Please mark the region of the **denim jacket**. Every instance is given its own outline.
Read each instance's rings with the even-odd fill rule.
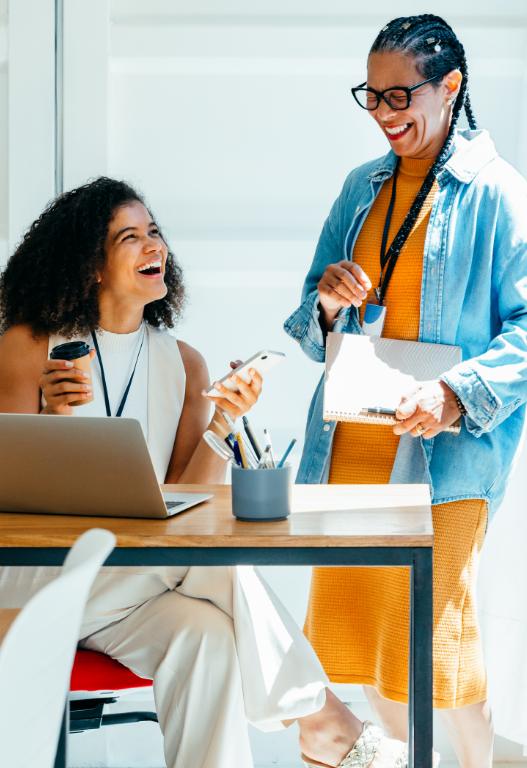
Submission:
[[[521,446],[527,398],[527,183],[507,162],[500,158],[486,130],[456,132],[455,149],[438,176],[439,190],[435,195],[425,241],[420,306],[419,341],[461,346],[463,361],[441,377],[457,393],[467,410],[459,436],[443,433],[430,440],[401,436],[390,483],[429,483],[433,505],[461,499],[481,498],[488,502],[490,515],[495,512],[502,500]],[[320,326],[317,284],[329,264],[352,258],[355,242],[382,184],[392,176],[397,157],[391,150],[384,158],[367,163],[351,172],[325,223],[303,288],[301,304],[283,326],[313,361],[325,362],[325,339]],[[309,408],[305,445],[297,481],[301,483],[324,483],[328,481],[335,422],[323,422],[323,376]],[[357,308],[341,309],[333,330],[338,332],[361,334]]]

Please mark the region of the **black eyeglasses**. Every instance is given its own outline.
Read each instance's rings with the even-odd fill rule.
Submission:
[[[437,75],[411,87],[395,86],[386,90],[379,92],[372,88],[365,88],[366,82],[357,87],[350,89],[359,106],[369,111],[375,111],[379,106],[381,98],[394,110],[405,110],[411,105],[411,95],[413,91],[426,84],[438,79]]]

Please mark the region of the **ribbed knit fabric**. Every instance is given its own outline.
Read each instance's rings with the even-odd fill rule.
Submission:
[[[372,483],[388,483],[400,439],[389,426],[358,424],[341,422],[337,426],[334,438],[329,483]],[[420,302],[424,244],[434,196],[439,186],[435,183],[424,204],[412,231],[400,254],[386,293],[387,311],[383,334],[385,338],[417,341],[419,336]],[[371,296],[379,281],[381,240],[392,191],[393,177],[384,184],[377,197],[357,239],[353,253],[353,260],[362,267],[372,282]],[[397,184],[397,193],[389,233],[387,249],[398,231],[434,161],[401,158]],[[365,301],[359,310],[362,323],[365,307]]]
[[[409,574],[406,568],[358,568],[315,568],[312,582],[308,614],[304,630],[332,682],[372,685],[386,698],[407,704],[408,676],[408,618]],[[467,500],[432,506],[435,536],[434,557],[434,696],[433,707],[446,710],[486,700],[486,680],[476,608],[476,583],[478,562],[487,524],[487,506],[484,500]]]
[[[409,578],[408,569],[384,568],[314,568],[308,611],[304,631],[318,655],[331,681],[372,685],[387,699],[406,703],[408,684],[408,610]],[[467,500],[433,506],[433,518],[435,535],[434,558],[434,708],[453,708],[484,700],[486,696],[486,679],[476,612],[475,591],[478,559],[487,524],[487,504],[480,500]],[[391,427],[348,423],[339,423],[335,432],[329,480],[333,484],[383,484],[389,481],[399,441]],[[399,258],[387,291],[388,310],[383,334],[385,338],[418,340],[423,256],[426,233],[437,185],[434,184]],[[392,189],[392,180],[388,180],[379,193],[355,244],[353,258],[366,272],[376,287],[379,275],[381,238]],[[412,204],[433,161],[402,158],[397,183],[397,194],[387,244],[393,240]],[[359,312],[362,321],[364,303]]]
[[[103,362],[112,416],[115,416],[137,361],[137,366],[122,416],[127,417],[132,416],[140,421],[145,437],[147,436],[148,422],[147,403],[148,381],[148,338],[144,322],[137,331],[126,334],[117,334],[101,329],[97,333],[97,339]],[[92,373],[95,398],[94,402],[77,410],[82,412],[81,416],[106,416],[102,384],[101,371],[98,359],[92,361]],[[90,337],[86,342],[93,348],[93,343]],[[141,351],[138,359],[140,347]]]

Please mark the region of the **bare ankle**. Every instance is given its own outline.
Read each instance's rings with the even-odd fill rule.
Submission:
[[[326,704],[318,713],[298,720],[300,728],[300,746],[305,755],[313,759],[333,765],[338,765],[354,746],[362,731],[362,722],[335,696],[326,688]]]

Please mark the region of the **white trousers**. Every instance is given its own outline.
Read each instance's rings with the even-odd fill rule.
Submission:
[[[81,641],[81,647],[107,653],[142,677],[153,679],[156,708],[164,739],[167,768],[252,768],[253,764],[248,740],[247,721],[265,731],[282,729],[282,720],[292,719],[316,712],[324,706],[327,678],[314,652],[295,622],[256,570],[248,566],[235,567],[197,567],[163,570],[157,574],[155,569],[106,569],[97,580],[87,607],[83,633],[93,631]],[[177,586],[167,589],[171,576]],[[6,604],[0,590],[0,605]],[[155,592],[145,600],[145,592]]]

